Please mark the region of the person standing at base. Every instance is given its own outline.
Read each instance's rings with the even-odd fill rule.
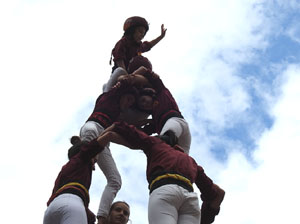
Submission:
[[[145,18],[137,16],[134,16],[127,19],[124,23],[123,28],[124,32],[123,36],[115,45],[112,51],[112,53],[114,64],[112,71],[113,72],[117,67],[121,67],[127,71],[129,63],[132,58],[141,54],[141,53],[149,51],[153,47],[161,40],[165,37],[166,31],[163,24],[161,26],[161,35],[151,41],[146,41],[142,42],[142,40],[146,34],[149,29],[149,25]],[[110,62],[111,65],[111,59]]]
[[[101,135],[102,132],[115,121],[117,120],[122,110],[126,110],[135,103],[135,89],[131,87],[134,85],[134,81],[129,78],[124,79],[119,82],[110,90],[101,94],[97,99],[93,111],[85,123],[80,130],[80,138],[84,141],[89,142]],[[97,156],[97,162],[101,170],[107,179],[107,183],[101,197],[99,208],[97,213],[98,223],[100,224],[104,224],[108,215],[109,209],[117,193],[120,189],[122,184],[121,176],[118,170],[110,150],[109,145],[106,145],[104,150]]]
[[[68,156],[69,160],[62,168],[56,179],[52,194],[47,203],[47,208],[44,215],[43,224],[93,224],[95,221],[95,216],[88,208],[90,199],[89,196],[89,190],[92,178],[92,171],[95,170],[96,155],[103,151],[105,146],[108,142],[105,138],[99,137],[90,142],[81,141],[81,140],[78,136],[74,136],[70,139],[73,146],[68,150]]]
[[[124,224],[128,223],[130,214],[130,208],[128,204],[126,202],[122,201],[117,201],[112,204],[108,215],[106,224]]]
[[[148,208],[148,216],[149,224],[206,224],[212,223],[220,210],[220,206],[224,198],[225,191],[215,184],[205,173],[202,167],[198,165],[192,157],[183,152],[183,149],[177,145],[173,147],[167,144],[158,137],[148,135],[135,127],[124,122],[116,122],[105,130],[103,134],[109,141],[126,146],[132,149],[141,149],[147,157],[147,168],[146,173],[150,192]],[[194,182],[201,192],[202,206],[201,219],[198,198],[197,194],[193,190],[193,184]]]

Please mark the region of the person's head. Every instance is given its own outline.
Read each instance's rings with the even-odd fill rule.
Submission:
[[[152,71],[152,65],[150,61],[145,57],[141,55],[139,55],[134,57],[130,60],[127,70],[129,75],[130,74],[132,73],[142,66],[144,66],[146,68],[150,71]]]
[[[149,29],[149,26],[147,20],[142,17],[136,16],[135,16],[128,18],[124,23],[123,28],[124,32],[124,36],[128,36],[132,38],[134,41],[138,42],[142,40],[146,34]]]
[[[154,105],[157,103],[156,98],[156,92],[154,89],[150,88],[145,88],[141,90],[140,91],[139,96],[137,102],[137,106],[139,110],[146,112],[151,113]]]
[[[70,140],[70,141],[72,145],[72,146],[73,147],[69,148],[68,153],[68,158],[70,159],[74,156],[79,152],[82,145],[86,143],[84,142],[82,142],[79,136],[72,136]]]
[[[107,224],[125,224],[128,222],[130,214],[130,208],[128,204],[126,202],[122,201],[115,201],[111,206],[108,217],[107,218]]]
[[[68,156],[69,160],[76,155],[80,151],[82,146],[88,144],[87,142],[83,141],[82,142],[79,136],[72,136],[70,140],[70,141],[72,145],[71,149],[70,147],[68,151]],[[92,169],[95,170],[95,164],[97,161],[96,155],[95,157],[93,157],[91,161]]]
[[[142,42],[142,40],[146,34],[146,30],[145,27],[141,26],[136,26],[138,27],[134,27],[136,28],[134,29],[132,37],[135,42],[139,43],[141,40]]]

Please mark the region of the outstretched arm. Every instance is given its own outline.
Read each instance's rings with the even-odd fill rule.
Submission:
[[[202,167],[198,165],[197,177],[195,181],[195,183],[199,189],[201,193],[201,198],[203,202],[202,204],[201,211],[201,224],[209,224],[214,222],[215,216],[219,214],[220,208],[220,206],[223,200],[225,195],[225,191],[215,184],[213,182],[205,173]]]
[[[106,84],[103,90],[103,92],[107,92],[117,83],[119,78],[124,75],[125,78],[128,75],[126,70],[120,67],[118,67],[118,69],[117,67],[111,75],[110,78]]]
[[[161,35],[159,36],[155,39],[151,41],[150,42],[151,48],[154,46],[165,37],[165,36],[167,29],[164,28],[164,24],[162,24],[161,27]]]
[[[157,138],[148,135],[144,132],[140,130],[138,130],[135,126],[131,125],[129,125],[125,122],[115,122],[115,123],[106,129],[103,133],[103,139],[101,143],[101,145],[107,144],[109,141],[126,146],[132,149],[137,149],[146,150],[154,144],[154,142],[159,141]],[[107,132],[107,137],[106,135]]]
[[[111,130],[114,128],[114,124],[113,124],[105,130],[102,134],[102,135],[97,138],[98,144],[103,147],[104,147],[110,142],[111,142],[125,146],[130,148],[131,146],[121,135]]]
[[[142,75],[147,80],[150,85],[149,87],[154,88],[157,92],[161,91],[161,89],[165,88],[163,83],[159,76],[159,75],[152,71],[151,71],[143,66],[142,66],[135,71],[132,73],[135,74]]]

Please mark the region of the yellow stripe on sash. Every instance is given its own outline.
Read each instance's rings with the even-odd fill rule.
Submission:
[[[157,177],[152,181],[150,185],[150,189],[151,189],[154,183],[162,179],[169,178],[177,179],[178,180],[182,181],[186,183],[192,187],[193,187],[193,186],[190,180],[185,177],[182,176],[178,174],[170,174],[168,173]]]
[[[68,183],[64,185],[55,192],[59,192],[65,188],[65,187],[70,186],[78,186],[84,190],[87,195],[89,195],[89,193],[85,186],[84,186],[81,184],[77,182],[72,182]]]

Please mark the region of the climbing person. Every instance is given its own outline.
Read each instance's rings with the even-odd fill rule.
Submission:
[[[142,42],[142,40],[146,34],[149,29],[149,25],[145,18],[137,16],[134,16],[127,19],[124,23],[123,27],[124,33],[122,37],[115,45],[112,51],[112,57],[111,55],[110,65],[113,56],[114,65],[112,69],[112,73],[117,67],[121,67],[127,71],[129,63],[132,58],[141,54],[141,53],[149,51],[153,47],[160,41],[164,38],[167,30],[162,23],[161,28],[161,34],[156,38],[151,41],[146,41]]]
[[[149,185],[149,189],[150,193],[148,207],[148,216],[149,224],[184,224],[188,223],[195,224],[208,224],[213,222],[215,218],[219,213],[221,204],[225,195],[225,191],[215,184],[205,173],[203,168],[197,164],[193,158],[186,154],[180,146],[176,144],[172,147],[161,139],[160,136],[150,136],[135,127],[124,122],[116,122],[106,129],[103,134],[108,141],[123,145],[132,149],[141,149],[145,154],[147,158],[147,167],[146,174]],[[193,192],[193,184],[194,182],[201,192],[202,206],[202,210],[200,215],[200,210],[197,193]]]
[[[85,123],[80,130],[80,138],[84,141],[89,142],[96,138],[109,126],[115,121],[117,120],[122,110],[126,110],[134,104],[136,91],[133,87],[134,85],[134,80],[129,77],[120,81],[110,90],[101,94],[97,99],[93,111]],[[122,183],[120,174],[115,163],[110,150],[109,145],[106,145],[103,151],[97,156],[97,163],[108,181],[102,194],[98,211],[97,216],[100,224],[104,223],[107,217],[111,204],[120,188]]]
[[[135,70],[142,66],[148,69],[152,70],[152,65],[148,58],[145,57],[140,55],[141,56],[135,56],[130,62],[128,67],[129,69],[129,73],[127,73],[127,71],[120,67],[114,70],[114,71],[111,75],[109,80],[103,86],[103,92],[106,92],[112,89],[115,84],[119,81],[123,79],[127,79],[130,75],[130,78],[134,79],[134,84],[136,89],[141,89],[145,87],[151,87],[151,86],[147,79],[146,80],[143,76],[136,74],[135,75]],[[148,118],[151,114],[141,111],[134,107],[131,107],[126,110],[122,110],[117,120],[120,120],[125,121],[130,124],[134,124],[135,125],[140,126],[140,123],[144,123],[144,120]]]
[[[121,67],[116,68],[112,73],[110,76],[109,80],[104,84],[102,89],[104,93],[105,92],[109,91],[120,79],[125,77],[128,75],[134,74],[135,71],[142,66],[150,70],[152,70],[152,64],[149,60],[149,59],[141,55],[139,55],[134,57],[130,60],[128,67],[128,71],[127,71]],[[150,85],[149,83],[146,84]]]

